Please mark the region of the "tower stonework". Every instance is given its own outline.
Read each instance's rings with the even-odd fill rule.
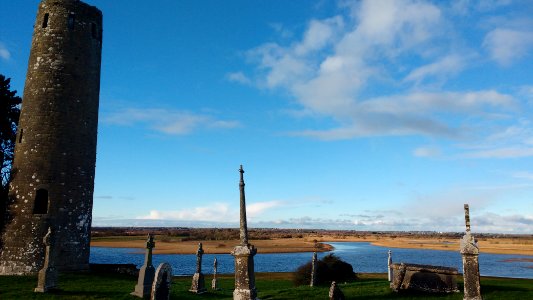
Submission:
[[[76,0],[43,0],[39,6],[34,29],[15,149],[14,161],[12,167],[13,179],[10,185],[6,222],[2,234],[3,249],[0,255],[0,274],[36,274],[43,265],[45,251],[42,241],[49,227],[54,231],[57,258],[56,267],[60,270],[83,270],[88,268],[96,153],[102,37],[102,13],[97,8]]]

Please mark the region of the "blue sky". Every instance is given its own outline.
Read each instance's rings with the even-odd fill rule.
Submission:
[[[93,225],[149,225],[234,227],[238,220],[238,165],[244,165],[249,224],[253,227],[463,231],[463,203],[470,203],[473,232],[533,233],[533,3],[529,1],[214,1],[120,1],[86,0],[104,13],[104,32],[97,163],[93,217]],[[38,1],[1,1],[0,6],[0,73],[12,78],[12,87],[22,93]]]

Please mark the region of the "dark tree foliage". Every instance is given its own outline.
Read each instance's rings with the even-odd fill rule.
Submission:
[[[0,226],[3,219],[5,206],[7,205],[7,198],[10,179],[11,169],[13,158],[17,127],[19,119],[20,111],[21,98],[16,95],[16,91],[10,91],[10,79],[0,74],[0,152],[1,174],[0,209]]]
[[[332,281],[341,282],[346,282],[356,280],[357,277],[353,270],[353,267],[333,254],[328,254],[317,262],[317,284],[325,284],[329,285]],[[296,285],[309,285],[311,278],[311,261],[298,268],[294,274],[293,283]]]

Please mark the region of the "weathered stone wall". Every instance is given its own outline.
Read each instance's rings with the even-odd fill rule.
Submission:
[[[96,151],[102,36],[102,14],[97,8],[75,0],[43,0],[39,6],[35,24],[23,99],[13,166],[14,178],[10,186],[10,199],[8,205],[7,220],[2,237],[4,244],[0,258],[0,274],[15,274],[36,273],[43,265],[44,248],[41,241],[49,225],[56,234],[57,256],[57,267],[61,270],[78,270],[88,268],[91,217],[93,198]]]

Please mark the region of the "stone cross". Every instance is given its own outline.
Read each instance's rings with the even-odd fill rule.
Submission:
[[[464,204],[465,220],[466,229],[466,233],[470,233],[471,230],[470,225],[469,207],[469,205],[468,204]]]
[[[39,292],[44,293],[57,288],[57,279],[58,275],[57,270],[55,266],[54,250],[54,237],[50,226],[47,232],[43,239],[43,242],[45,246],[45,259],[43,267],[38,274],[38,282],[37,286],[34,290],[34,292]]]
[[[204,251],[202,247],[202,243],[199,243],[197,252],[196,254],[197,258],[196,269],[196,273],[201,273],[202,256],[203,256]]]
[[[236,246],[231,253],[235,259],[235,288],[233,294],[233,300],[255,300],[257,297],[257,293],[255,285],[254,257],[258,250],[254,246],[249,244],[247,228],[244,183],[243,175],[244,171],[241,164],[239,171],[240,173],[240,181],[239,185],[240,191],[240,245]]]
[[[392,280],[392,251],[390,250],[388,250],[388,281],[391,282]]]
[[[196,255],[196,271],[194,275],[193,275],[191,287],[189,291],[197,294],[201,294],[206,292],[207,291],[205,287],[205,280],[203,275],[201,271],[202,256],[204,252],[202,248],[202,243],[199,243],[198,248]]]
[[[240,176],[239,188],[240,190],[240,237],[241,245],[246,245],[248,244],[248,240],[247,219],[246,214],[245,191],[245,185],[243,177],[244,171],[242,165],[240,165],[240,170],[239,168]]]
[[[460,242],[460,251],[462,256],[463,266],[464,288],[464,300],[481,300],[480,278],[478,257],[479,255],[479,249],[475,239],[471,233],[470,228],[470,223],[469,208],[468,203],[464,205],[465,214],[466,232]]]
[[[213,272],[212,287],[211,285],[212,290],[218,290],[217,275],[217,265],[218,265],[216,257],[214,259],[213,268]]]
[[[154,236],[150,233],[148,236],[146,243],[145,261],[142,267],[140,268],[139,273],[138,281],[134,291],[130,294],[141,298],[145,298],[150,297],[151,293],[152,285],[154,279],[155,273],[155,269],[152,263],[152,249],[155,248]]]
[[[317,283],[317,253],[316,250],[313,254],[311,265],[311,277],[310,286],[312,287],[316,285]]]

